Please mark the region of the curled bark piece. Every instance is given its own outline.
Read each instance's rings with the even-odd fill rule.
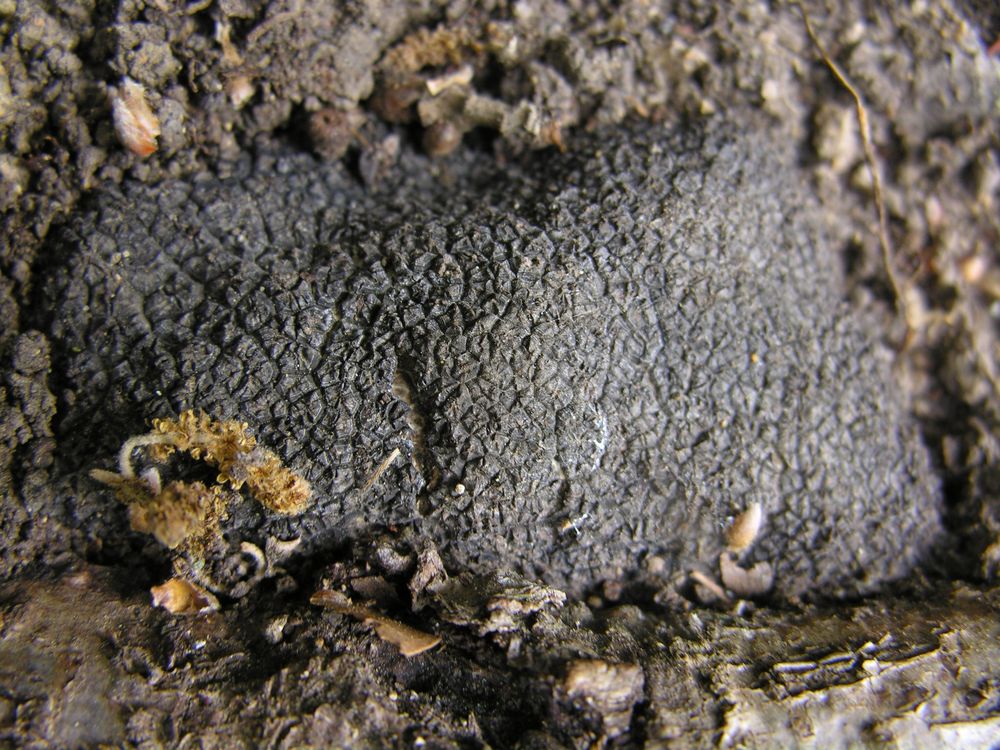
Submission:
[[[723,584],[734,593],[742,597],[751,597],[763,595],[769,591],[773,585],[774,577],[772,566],[765,562],[758,563],[749,569],[741,568],[727,551],[720,556],[720,571]]]

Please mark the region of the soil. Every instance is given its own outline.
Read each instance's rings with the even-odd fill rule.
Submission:
[[[440,3],[82,2],[2,2],[0,309],[0,526],[0,741],[12,746],[537,747],[867,744],[990,746],[1000,739],[997,572],[1000,562],[1000,416],[998,394],[1000,27],[989,3],[871,9],[867,3],[737,4]],[[133,490],[160,499],[160,476],[212,486],[219,513],[194,542],[164,546],[89,471],[114,469],[123,442],[189,407],[240,422],[312,485],[313,505],[302,515],[278,516],[192,453],[152,472],[151,452],[138,449]],[[725,552],[727,525],[753,505],[765,511],[751,549]],[[185,604],[150,605],[150,589],[173,576],[206,589]],[[441,646],[406,657],[419,632],[441,636]],[[319,588],[348,598],[330,609],[309,602]],[[151,115],[125,93],[138,83]],[[252,470],[263,453],[236,454]]]

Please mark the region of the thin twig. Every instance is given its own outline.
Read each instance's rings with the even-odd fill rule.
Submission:
[[[906,301],[893,264],[893,256],[879,166],[872,140],[870,123],[865,105],[859,92],[850,81],[845,73],[830,57],[815,32],[805,7],[801,3],[796,2],[802,16],[807,34],[819,53],[820,57],[842,86],[847,90],[854,100],[859,127],[866,161],[872,180],[873,191],[878,217],[878,231],[883,263],[894,297],[895,305],[907,326],[907,341],[912,331],[907,313]]]
[[[690,571],[689,576],[694,582],[700,584],[710,591],[714,596],[722,602],[728,604],[732,602],[727,592],[712,578],[698,569]]]
[[[391,464],[402,454],[400,450],[397,446],[379,465],[365,484],[362,489],[362,495],[366,494],[374,485]]]

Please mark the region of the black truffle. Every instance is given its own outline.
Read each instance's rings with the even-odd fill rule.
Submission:
[[[826,246],[807,181],[784,146],[717,124],[675,134],[643,127],[579,139],[566,154],[537,154],[501,170],[491,157],[468,149],[453,156],[449,181],[435,176],[426,158],[407,150],[379,192],[367,193],[343,166],[292,153],[261,153],[236,165],[229,176],[123,187],[101,194],[54,237],[49,258],[59,265],[46,292],[64,385],[60,443],[79,452],[62,456],[65,471],[85,471],[155,417],[192,407],[242,421],[313,484],[315,504],[301,517],[247,516],[240,534],[301,537],[304,555],[370,525],[413,523],[437,542],[447,563],[478,568],[513,567],[574,591],[637,568],[645,554],[662,556],[666,572],[715,563],[728,519],[758,502],[767,516],[752,557],[773,563],[778,588],[785,592],[860,593],[910,572],[940,532],[938,490],[916,430],[907,418],[882,353],[841,298],[835,249]],[[81,481],[76,513],[106,536],[97,508],[114,501]],[[396,447],[402,453],[372,485],[366,480]]]

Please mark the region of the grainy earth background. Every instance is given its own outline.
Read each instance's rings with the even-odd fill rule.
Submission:
[[[351,747],[535,747],[868,744],[990,746],[1000,741],[997,569],[1000,564],[1000,420],[998,390],[1000,28],[995,8],[940,3],[873,9],[866,3],[806,3],[817,37],[863,98],[882,181],[894,279],[887,272],[854,100],[824,62],[796,6],[777,3],[562,3],[58,2],[2,2],[0,315],[0,527],[0,740],[12,746]],[[222,534],[206,560],[130,529],[127,509],[86,473],[113,466],[120,443],[188,406],[239,419],[314,483],[318,504],[300,518],[274,518],[234,492]],[[711,589],[727,523],[752,501],[770,511],[747,563],[773,564],[774,589],[753,603]],[[443,646],[408,659],[358,621],[308,604],[317,587],[335,588],[387,616],[443,637]],[[157,152],[142,160],[118,142],[108,101],[126,76],[142,84],[161,126]],[[220,610],[184,616],[149,605],[149,590],[173,571],[212,582]],[[713,347],[741,350],[741,360],[714,367],[708,402],[672,397],[677,378]],[[534,373],[511,401],[501,394],[522,337]],[[473,307],[501,322],[457,335],[447,326]],[[772,433],[731,405],[751,393]],[[760,443],[796,459],[771,476]],[[665,383],[622,371],[669,363]],[[648,329],[684,332],[650,354]],[[371,488],[365,480],[395,447],[401,455]],[[641,474],[658,455],[671,482]],[[823,475],[808,472],[811,436]],[[172,468],[210,482],[193,464]]]

